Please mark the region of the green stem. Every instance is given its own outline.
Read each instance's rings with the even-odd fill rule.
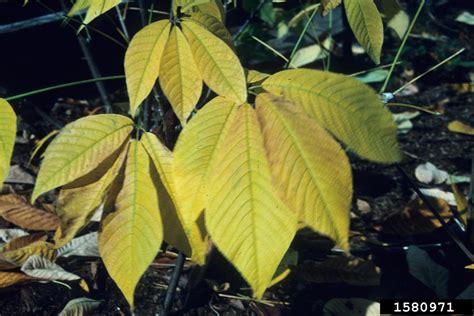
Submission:
[[[421,0],[420,4],[417,10],[413,19],[410,24],[406,33],[398,49],[395,57],[392,63],[392,65],[387,76],[383,85],[379,92],[380,94],[384,93],[388,85],[388,83],[390,79],[396,65],[397,64],[404,47],[406,42],[419,15],[425,3],[425,0]]]
[[[292,51],[288,62],[286,63],[285,68],[288,68],[290,65],[291,61],[296,53],[307,31],[309,26],[312,22],[316,13],[319,9],[319,6],[316,6],[311,15],[305,25],[301,33],[300,34],[298,39]]]
[[[117,75],[115,76],[101,77],[93,79],[90,79],[78,81],[62,84],[57,85],[30,91],[16,95],[5,98],[5,100],[10,101],[11,101],[27,97],[38,94],[69,87],[74,86],[102,81],[122,79],[126,78],[125,77],[124,75]]]

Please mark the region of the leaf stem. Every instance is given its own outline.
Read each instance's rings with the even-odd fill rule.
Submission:
[[[397,64],[402,52],[406,42],[421,11],[425,3],[425,0],[421,0],[420,5],[419,5],[414,17],[410,24],[406,33],[403,38],[401,44],[398,49],[395,57],[392,63],[392,65],[382,87],[379,92],[380,94],[384,93],[387,87],[395,67]]]
[[[288,68],[290,64],[291,61],[298,50],[299,47],[309,27],[313,20],[315,15],[319,9],[320,7],[321,6],[316,6],[313,10],[312,14],[310,16],[298,38],[298,39],[292,51],[288,62],[286,63],[285,68]]]
[[[184,266],[185,260],[185,255],[182,253],[180,251],[176,260],[176,264],[167,290],[166,292],[165,299],[162,312],[159,314],[162,316],[168,316],[170,312],[172,305],[173,299],[177,288],[178,282],[182,272]]]
[[[44,88],[38,89],[12,96],[5,98],[6,101],[11,101],[43,93],[64,88],[81,85],[84,84],[93,83],[101,81],[123,79],[126,77],[123,75],[115,75],[117,76],[112,76],[95,78],[67,83],[51,86]]]

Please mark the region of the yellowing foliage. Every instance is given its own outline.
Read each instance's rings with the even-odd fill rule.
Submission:
[[[263,88],[270,93],[282,96],[301,108],[305,112],[347,145],[357,154],[369,160],[385,163],[393,163],[401,160],[401,154],[396,137],[396,127],[391,114],[384,106],[378,95],[368,86],[349,77],[332,73],[306,69],[293,69],[279,72],[266,79],[263,84]]]
[[[134,303],[134,290],[140,278],[158,253],[163,239],[163,228],[159,208],[158,196],[150,172],[150,159],[140,142],[134,140],[130,144],[127,154],[123,182],[115,200],[115,209],[104,218],[101,231],[99,235],[99,249],[106,268],[112,278],[117,284],[132,307]]]
[[[105,158],[111,156],[128,138],[132,129],[133,122],[128,118],[124,116],[112,114],[102,114],[83,118],[67,125],[52,142],[48,147],[45,154],[32,196],[33,202],[43,193],[61,186],[88,174],[98,167]]]
[[[12,108],[6,100],[0,98],[0,188],[2,187],[4,179],[8,176],[8,173],[10,165],[10,161],[15,141],[16,131],[16,117],[15,113]]]
[[[261,297],[266,289],[271,284],[272,278],[296,231],[296,215],[288,209],[278,197],[273,187],[269,163],[267,161],[256,113],[247,103],[239,107],[235,118],[224,140],[225,147],[218,154],[209,181],[209,187],[207,197],[205,215],[206,226],[217,247],[242,275],[251,286],[255,297]]]
[[[289,208],[298,214],[299,220],[321,234],[327,235],[337,242],[340,247],[347,249],[348,245],[349,217],[349,211],[352,198],[352,180],[350,166],[347,156],[336,141],[321,127],[313,120],[301,113],[294,112],[294,105],[285,102],[280,98],[265,94],[261,94],[257,97],[256,104],[259,120],[262,126],[264,141],[274,181],[282,199],[286,202]]]
[[[383,43],[383,28],[382,19],[374,1],[360,0],[344,0],[343,2],[349,24],[354,34],[358,41],[364,48],[370,57],[376,64],[380,63],[381,50]]]
[[[202,81],[198,70],[193,58],[193,54],[189,45],[186,39],[178,27],[173,27],[170,34],[162,57],[160,69],[161,69],[161,76],[159,77],[160,85],[165,95],[171,104],[182,125],[185,125],[187,119],[198,101],[202,91]]]
[[[163,20],[153,23],[145,27],[136,34],[131,41],[125,56],[125,73],[130,102],[130,112],[134,117],[139,106],[151,91],[159,75],[162,55],[167,42],[171,26],[168,20]]]

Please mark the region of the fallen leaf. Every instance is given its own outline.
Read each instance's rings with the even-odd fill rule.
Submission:
[[[22,283],[36,279],[32,277],[22,273],[12,272],[1,272],[0,270],[0,288],[4,288],[13,285],[20,283]]]
[[[426,206],[424,202],[419,197],[410,201],[406,207],[400,212],[391,215],[384,219],[382,223],[374,228],[381,232],[394,235],[402,236],[406,236],[429,233],[438,228],[441,227],[441,223],[436,219],[432,213]],[[444,200],[439,198],[429,198],[431,202],[443,218],[448,219],[452,216],[448,203]]]
[[[57,316],[77,316],[88,315],[97,308],[102,303],[99,301],[84,297],[78,298],[72,300],[68,302],[64,308]]]
[[[14,194],[0,195],[0,215],[7,221],[25,229],[36,230],[55,230],[59,224],[59,219],[55,214],[36,208],[20,196]]]
[[[438,169],[436,166],[429,162],[426,162],[428,163],[418,165],[415,170],[415,175],[417,179],[421,182],[428,184],[431,183],[440,184],[444,182],[448,179],[449,175],[446,171]]]
[[[95,257],[99,257],[98,240],[98,232],[93,232],[88,234],[75,238],[68,243],[62,247],[56,250],[56,256],[59,257],[80,256]]]
[[[68,281],[79,280],[80,277],[72,273],[65,271],[63,268],[44,257],[36,255],[33,255],[28,258],[22,266],[21,269],[24,273],[30,276],[46,280],[57,280]]]
[[[452,206],[456,206],[456,202],[455,199],[454,194],[450,192],[446,192],[440,189],[436,188],[431,188],[427,189],[420,189],[420,190],[425,196],[443,199],[444,200],[450,205]],[[416,196],[416,194],[413,195]]]
[[[461,121],[456,120],[451,122],[448,125],[448,130],[452,131],[452,132],[470,135],[474,135],[474,128],[468,125],[461,122]]]
[[[29,234],[27,232],[20,229],[0,229],[0,240],[6,243],[18,237],[25,236]]]
[[[5,180],[5,182],[17,184],[25,184],[34,185],[35,181],[35,178],[21,167],[22,166],[16,165],[12,165],[9,170],[9,174]]]
[[[395,122],[397,125],[397,132],[401,134],[405,134],[409,132],[413,127],[413,123],[410,121],[414,118],[415,118],[420,115],[420,111],[412,111],[410,112],[404,112],[393,114],[393,118]]]

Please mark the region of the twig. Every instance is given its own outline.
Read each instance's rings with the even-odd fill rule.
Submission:
[[[267,305],[272,307],[275,305],[284,305],[289,306],[290,304],[289,302],[279,301],[268,300],[258,299],[253,298],[241,295],[236,296],[234,295],[225,294],[219,293],[218,296],[225,298],[237,299],[239,300],[256,302]]]
[[[255,16],[261,9],[265,3],[267,1],[261,0],[259,0],[259,3],[255,10],[253,11],[245,22],[233,36],[233,40],[235,41],[239,39],[239,38],[243,33],[243,32],[248,26]]]
[[[474,200],[473,202],[474,194],[474,157],[471,157],[471,170],[470,183],[470,187],[468,195],[468,207],[467,220],[468,234],[469,240],[471,244],[474,244]]]
[[[175,294],[179,279],[181,275],[185,261],[185,255],[180,252],[177,258],[176,263],[168,288],[166,292],[165,299],[162,311],[159,316],[168,316],[170,312],[172,306],[173,300]]]
[[[460,249],[468,258],[472,262],[474,262],[474,256],[469,250],[462,242],[457,235],[453,232],[444,219],[439,213],[437,209],[432,205],[430,201],[420,190],[417,186],[406,173],[403,168],[397,165],[396,167],[397,169],[415,192],[425,204],[432,213],[441,224],[443,228],[450,237],[456,244]],[[458,221],[454,221],[459,225],[461,223]],[[464,229],[462,226],[461,228],[463,231]]]
[[[116,6],[115,8],[118,18],[122,32],[126,41],[128,42],[130,41],[130,37],[126,26],[122,15],[120,11],[119,6]]]
[[[382,87],[379,92],[380,94],[384,93],[387,87],[392,74],[402,52],[406,42],[421,11],[425,3],[425,0],[421,0],[420,5],[419,5],[414,17],[409,26],[397,51],[396,55],[394,59],[391,67]]]

